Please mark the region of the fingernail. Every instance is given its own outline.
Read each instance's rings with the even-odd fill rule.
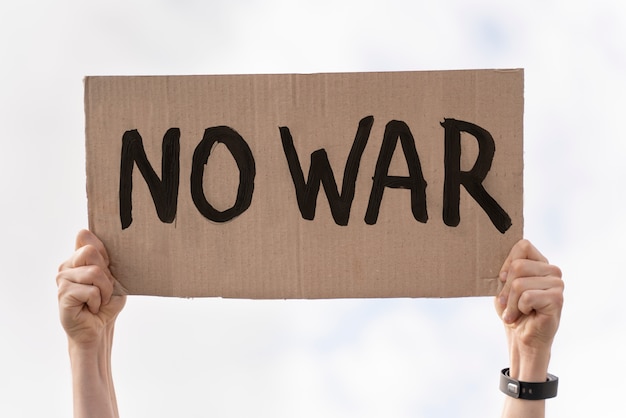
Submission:
[[[508,273],[506,271],[502,271],[501,273],[500,271],[499,278],[502,282],[506,282],[507,277]]]
[[[507,304],[507,297],[504,295],[503,295],[499,297],[499,302],[501,306],[506,306]]]

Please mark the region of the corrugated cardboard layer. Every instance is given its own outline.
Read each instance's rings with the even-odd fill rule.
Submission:
[[[522,237],[523,155],[523,70],[471,70],[455,71],[371,73],[191,76],[89,77],[85,80],[87,183],[90,228],[103,240],[110,254],[112,272],[130,294],[194,297],[265,298],[423,297],[489,296],[496,292],[498,271],[512,244]],[[209,221],[199,211],[191,198],[192,157],[207,128],[225,126],[237,132],[247,142],[255,162],[254,190],[249,208],[226,224]],[[443,203],[445,132],[442,123],[447,118],[475,124],[491,133],[497,150],[483,186],[512,219],[512,226],[504,233],[499,232],[476,201],[461,186],[460,223],[455,227],[446,226],[442,218]],[[299,210],[293,182],[282,145],[279,127],[288,127],[306,180],[312,152],[325,149],[340,191],[345,166],[361,119],[371,116],[375,119],[360,162],[348,224],[340,227],[333,219],[324,187],[320,187],[314,220],[304,220]],[[161,177],[162,142],[169,128],[180,129],[180,174],[176,216],[172,224],[159,221],[147,184],[136,166],[132,176],[132,224],[123,230],[120,218],[121,143],[125,132],[137,129],[151,167]],[[393,120],[405,122],[413,136],[425,180],[428,221],[424,224],[413,219],[409,190],[385,187],[376,224],[368,225],[364,221],[386,124]],[[216,144],[204,168],[203,189],[207,201],[221,211],[234,205],[240,180],[236,161],[224,144]],[[461,170],[469,171],[477,157],[478,147],[475,137],[462,132]],[[407,162],[398,141],[388,175],[408,176]]]

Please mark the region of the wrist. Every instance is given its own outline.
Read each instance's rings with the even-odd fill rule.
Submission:
[[[550,347],[539,348],[535,347],[523,347],[512,344],[510,352],[510,376],[515,379],[527,382],[543,382],[547,379],[548,370],[551,354]]]
[[[113,335],[114,329],[112,325],[101,329],[94,333],[88,338],[76,338],[68,337],[68,350],[74,375],[89,371],[90,375],[96,372],[98,376],[107,376],[110,372],[110,367]]]
[[[109,357],[111,352],[110,347],[106,344],[94,344],[74,343],[70,341],[68,345],[68,351],[73,375],[77,376],[83,374],[89,373],[90,376],[105,376],[110,368],[110,359]]]

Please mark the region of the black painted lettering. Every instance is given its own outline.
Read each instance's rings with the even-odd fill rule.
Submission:
[[[501,206],[488,194],[482,184],[491,167],[495,152],[495,143],[490,133],[479,126],[468,122],[451,119],[445,119],[441,124],[445,130],[445,154],[444,158],[445,170],[443,201],[443,220],[446,225],[456,227],[460,221],[459,209],[460,199],[460,185],[463,185],[468,192],[487,214],[498,231],[505,233],[511,225],[511,219]],[[471,171],[461,171],[460,167],[461,149],[461,132],[469,133],[477,139],[479,148],[478,156]]]
[[[355,138],[345,165],[341,193],[339,193],[332,168],[325,150],[321,149],[312,153],[308,176],[308,180],[305,182],[301,165],[288,127],[279,127],[283,148],[295,188],[298,205],[303,219],[313,220],[315,215],[317,199],[321,182],[326,193],[333,218],[336,224],[344,226],[348,224],[351,207],[355,193],[356,180],[362,155],[366,146],[374,120],[373,116],[368,116],[360,120]]]
[[[163,137],[162,147],[161,180],[157,175],[147,158],[141,137],[137,130],[130,130],[124,133],[122,140],[119,192],[119,204],[122,229],[128,228],[132,222],[132,197],[133,181],[132,177],[134,165],[136,164],[148,186],[159,218],[163,223],[172,223],[176,217],[180,170],[179,163],[180,146],[179,144],[180,132],[178,128],[170,128]]]
[[[426,223],[428,219],[426,200],[426,188],[427,184],[424,178],[413,135],[405,122],[392,120],[386,126],[383,141],[376,165],[371,193],[365,218],[365,222],[370,225],[376,224],[385,187],[407,189],[411,189],[411,209],[414,217],[418,222]],[[405,158],[408,166],[409,177],[396,176],[389,176],[388,172],[397,143],[398,139],[400,140]]]
[[[191,183],[191,193],[194,204],[202,215],[209,220],[217,222],[226,222],[240,215],[248,209],[251,204],[254,188],[254,182],[256,171],[254,157],[246,141],[232,128],[225,126],[218,126],[206,129],[202,140],[195,149],[192,162]],[[224,144],[232,155],[239,169],[239,184],[236,199],[233,206],[223,211],[216,210],[208,201],[204,193],[203,185],[204,169],[213,148],[218,142]]]

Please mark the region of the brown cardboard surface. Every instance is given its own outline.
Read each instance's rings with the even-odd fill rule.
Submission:
[[[90,229],[103,240],[111,256],[111,270],[129,294],[193,297],[210,296],[238,298],[448,297],[493,295],[497,288],[497,273],[511,246],[523,235],[523,70],[465,70],[413,72],[257,75],[86,77],[85,85],[87,184]],[[306,182],[312,153],[324,148],[340,194],[346,166],[357,175],[347,225],[338,225],[330,210],[327,187],[320,186],[313,220],[303,219],[283,143],[290,134]],[[478,202],[461,184],[458,226],[447,226],[443,219],[445,175],[455,173],[450,162],[454,131],[460,135],[460,168],[456,173],[470,173],[481,148],[476,132],[462,127],[477,126],[491,134],[496,151],[480,185],[511,219],[511,227],[501,233]],[[136,158],[122,158],[123,138],[139,137],[162,191],[168,178],[176,205],[162,221]],[[164,137],[179,138],[179,154],[165,150],[166,160],[179,162],[179,179],[161,171]],[[365,220],[375,178],[381,184],[382,196],[376,222]],[[131,181],[132,223],[122,226],[122,195]],[[361,155],[348,160],[358,131],[367,140]],[[428,216],[416,221],[410,201],[414,190],[417,208],[425,206]],[[392,155],[389,169],[376,169],[380,154]],[[426,184],[424,197],[419,198],[418,176],[420,169]],[[381,151],[386,130],[389,135],[387,153]],[[420,164],[416,166],[411,147],[413,141]],[[224,223],[216,221],[217,216],[227,217],[238,214]]]

